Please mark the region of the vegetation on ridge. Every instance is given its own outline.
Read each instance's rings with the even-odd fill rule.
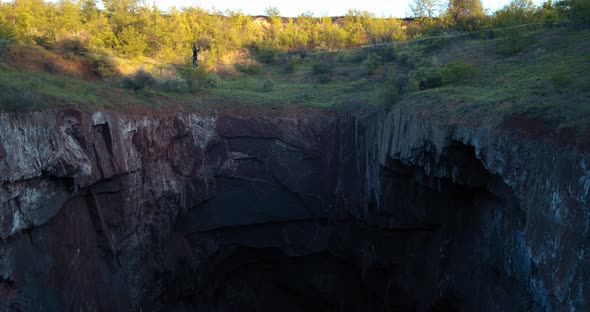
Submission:
[[[11,3],[0,3],[0,86],[4,91],[0,96],[2,110],[36,109],[60,103],[86,105],[106,105],[123,108],[133,105],[149,105],[158,109],[173,104],[190,109],[215,106],[234,107],[253,105],[267,107],[285,107],[300,105],[346,109],[380,109],[395,105],[408,107],[425,114],[436,114],[458,122],[497,125],[511,118],[541,120],[553,130],[568,129],[574,137],[588,132],[590,121],[590,39],[588,0],[547,1],[537,8],[530,0],[514,0],[493,14],[486,13],[478,0],[451,0],[443,12],[438,13],[434,0],[412,0],[413,19],[379,18],[367,12],[351,10],[343,17],[316,17],[306,13],[294,18],[281,18],[277,9],[269,8],[267,17],[250,17],[237,12],[213,12],[191,7],[161,12],[156,6],[144,6],[135,1],[104,1],[105,9],[100,11],[91,0],[47,2],[40,0],[16,0]],[[190,47],[195,42],[200,48],[198,69],[191,68]]]

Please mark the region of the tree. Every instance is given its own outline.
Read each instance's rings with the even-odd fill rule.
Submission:
[[[532,22],[535,16],[535,7],[531,0],[512,0],[509,4],[505,6],[501,9],[495,12],[495,24],[499,27],[507,27],[511,26],[524,24]]]
[[[74,1],[70,0],[60,0],[57,4],[57,19],[55,27],[61,32],[65,33],[69,33],[74,32],[81,29],[82,23],[79,6]]]
[[[270,6],[265,9],[265,14],[268,16],[270,24],[272,25],[276,25],[280,23],[281,19],[280,13],[279,9],[275,7]]]
[[[374,16],[371,12],[365,11],[349,9],[344,17],[343,25],[344,29],[349,33],[349,44],[353,45],[366,44],[368,37],[367,31],[367,27],[371,22]]]
[[[552,1],[553,0],[547,0],[541,5],[536,12],[537,20],[541,21],[550,27],[554,24],[553,23],[557,22],[559,18],[557,10],[555,6]]]
[[[105,8],[107,17],[109,18],[110,23],[112,27],[115,31],[120,31],[126,26],[131,25],[134,23],[138,7],[139,7],[139,0],[101,0]]]
[[[455,26],[460,29],[467,31],[472,31],[478,29],[482,26],[485,14],[481,0],[449,0],[448,10],[447,13],[450,17]]]
[[[438,6],[438,0],[412,0],[409,4],[410,9],[412,12],[413,17],[417,18],[421,18],[426,17],[431,18],[435,16],[436,9]]]
[[[50,24],[48,17],[48,5],[41,0],[14,0],[12,3],[12,9],[8,18],[8,19],[13,25],[16,36],[21,41],[30,43],[44,41],[49,38],[48,31],[53,29],[49,26]]]
[[[556,3],[559,12],[573,23],[574,26],[578,28],[590,27],[590,1],[586,0],[562,0]]]
[[[10,50],[10,41],[14,39],[15,37],[14,29],[10,23],[6,22],[4,16],[0,15],[0,57],[7,55]]]
[[[147,43],[146,36],[137,31],[133,26],[125,26],[122,30],[117,36],[120,42],[120,52],[125,55],[132,57],[140,57],[147,48]]]
[[[99,10],[96,5],[96,1],[92,0],[81,0],[80,3],[80,7],[81,13],[83,20],[84,23],[89,23],[96,19],[99,13]]]

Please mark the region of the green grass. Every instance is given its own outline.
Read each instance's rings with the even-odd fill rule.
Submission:
[[[303,60],[272,64],[256,64],[261,70],[247,73],[239,72],[224,76],[217,88],[202,86],[195,92],[178,93],[153,90],[146,95],[140,95],[131,90],[121,89],[117,82],[93,82],[46,73],[23,71],[0,65],[0,85],[16,94],[0,104],[0,109],[19,110],[18,96],[24,97],[23,103],[34,106],[36,100],[39,108],[50,107],[52,103],[74,104],[89,107],[137,105],[147,105],[154,108],[164,108],[171,103],[193,109],[223,107],[279,107],[304,106],[342,110],[382,110],[395,105],[427,114],[443,122],[459,122],[475,126],[494,126],[513,116],[545,120],[559,128],[574,128],[581,132],[590,127],[590,30],[574,31],[558,29],[554,30],[540,30],[524,33],[522,50],[512,54],[506,54],[506,38],[449,40],[435,46],[414,46],[411,51],[426,51],[413,63],[435,56],[442,65],[457,61],[473,64],[477,69],[475,78],[462,80],[433,89],[419,90],[415,84],[404,94],[396,95],[394,82],[397,77],[412,70],[412,65],[406,62],[388,61],[370,75],[362,67],[362,53],[351,51],[310,56]],[[333,62],[334,68],[325,73],[318,73],[317,62]],[[398,52],[408,47],[400,45]]]
[[[453,58],[457,60],[468,60],[478,63],[479,76],[473,81],[463,85],[450,85],[435,89],[420,91],[405,96],[397,104],[427,112],[433,112],[444,120],[450,118],[475,125],[484,122],[492,126],[511,116],[523,116],[527,118],[544,120],[557,123],[559,128],[574,127],[582,131],[588,128],[590,124],[590,52],[590,31],[544,30],[525,34],[527,44],[521,52],[508,56],[503,53],[501,46],[503,39],[491,40],[471,40],[462,45],[462,51],[456,52]],[[586,43],[586,50],[578,48]],[[555,36],[560,38],[557,42]]]
[[[28,93],[38,98],[40,103],[31,102],[27,103],[31,107],[19,107],[17,102],[8,103],[7,101],[0,101],[0,108],[5,108],[10,106],[11,110],[43,108],[51,104],[40,102],[44,101],[52,102],[52,100],[59,99],[64,102],[82,105],[95,105],[100,103],[98,96],[103,88],[101,85],[93,84],[83,80],[54,75],[43,73],[14,70],[0,67],[0,85],[8,92],[13,92],[16,97],[25,95]]]

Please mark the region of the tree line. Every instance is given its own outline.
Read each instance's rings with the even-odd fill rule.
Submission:
[[[578,27],[588,27],[590,23],[590,0],[562,0],[555,3],[549,0],[536,7],[530,0],[513,0],[503,8],[493,13],[485,12],[480,0],[451,0],[443,6],[436,0],[411,0],[412,19],[378,17],[369,12],[351,9],[343,17],[315,16],[307,11],[294,18],[283,18],[275,7],[268,7],[265,17],[257,19],[237,11],[210,11],[197,7],[172,8],[165,12],[155,5],[147,5],[137,0],[103,0],[100,10],[95,0],[60,0],[56,2],[47,2],[43,0],[15,0],[0,3],[0,38],[58,49],[112,53],[130,58],[150,57],[164,62],[185,63],[193,42],[206,52],[207,62],[214,62],[229,51],[245,48],[255,51],[271,51],[276,50],[300,52],[315,50],[338,49],[354,46],[397,41],[454,31],[476,31],[491,27],[507,27],[519,24],[539,22],[551,25],[557,22],[566,22]]]

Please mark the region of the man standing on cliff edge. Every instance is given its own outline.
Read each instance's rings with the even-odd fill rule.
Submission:
[[[198,67],[197,60],[197,54],[199,50],[194,43],[192,46],[192,48],[193,56],[192,54],[193,68],[194,68]]]

